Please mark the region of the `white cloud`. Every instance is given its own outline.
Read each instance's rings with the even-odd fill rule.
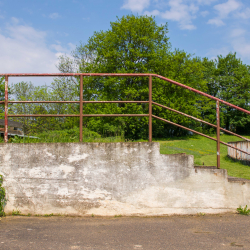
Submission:
[[[34,29],[33,27],[24,24],[20,24],[18,19],[12,17],[12,22],[6,25],[4,29],[0,30],[0,40],[1,56],[0,65],[1,73],[52,73],[59,72],[55,65],[58,63],[58,56],[62,54],[68,53],[69,51],[61,46],[51,45],[52,46],[47,45],[46,40],[46,32]],[[71,43],[69,47],[70,50],[73,46]]]
[[[125,0],[125,2],[123,6],[120,8],[125,9],[126,9],[130,10],[134,12],[141,12],[150,5],[150,0]]]
[[[244,9],[244,10],[240,12],[240,11],[235,14],[235,17],[239,18],[246,19],[250,18],[250,8],[248,8]]]
[[[56,43],[55,44],[51,44],[50,47],[52,49],[58,52],[62,53],[66,53],[68,54],[71,50],[75,49],[75,45],[74,45],[71,43],[68,44],[69,49],[62,46],[60,41],[56,41]]]
[[[60,17],[61,16],[57,13],[51,13],[49,16],[49,18],[54,19],[56,19]]]
[[[217,0],[195,0],[197,3],[205,5],[209,5],[214,2],[219,1]]]
[[[156,16],[160,15],[160,12],[157,10],[152,10],[154,11],[149,12],[151,11],[146,11],[145,10],[144,15],[151,16]]]
[[[209,5],[213,2],[218,1],[216,0],[155,0],[151,3],[154,4],[155,9],[152,11],[148,11],[150,10],[145,11],[144,14],[150,16],[150,15],[163,17],[162,18],[164,19],[177,22],[179,25],[180,29],[192,30],[197,28],[196,27],[193,23],[193,19],[194,21],[196,19],[198,14],[204,17],[208,15],[210,13],[206,10],[199,13],[200,6]]]
[[[237,29],[233,29],[231,32],[230,36],[233,37],[239,37],[245,34],[246,32],[246,30],[239,28]]]
[[[221,55],[225,56],[230,52],[236,52],[238,57],[242,59],[244,59],[245,62],[249,64],[250,58],[250,48],[249,35],[247,31],[247,30],[240,28],[234,28],[226,37],[227,41],[228,39],[228,44],[229,45],[218,48],[214,48],[209,51],[208,55],[212,56],[212,58],[216,58],[217,55]]]
[[[238,9],[241,5],[240,3],[235,0],[229,0],[225,3],[219,4],[214,6],[214,9],[218,11],[218,13],[219,17],[224,18],[225,18],[232,12]]]
[[[247,41],[243,38],[244,39],[238,40],[233,42],[233,46],[234,50],[235,51],[239,54],[241,58],[248,59],[249,61],[250,57],[250,43],[246,42]]]
[[[179,25],[181,29],[186,29],[191,30],[196,28],[192,23],[192,19],[196,18],[195,14],[198,12],[199,8],[198,6],[192,3],[188,5],[184,3],[183,4],[183,0],[170,0],[168,4],[169,4],[170,9],[162,13],[161,14],[162,18],[169,20],[175,21],[179,22]]]
[[[229,14],[236,11],[237,10],[239,10],[242,5],[241,3],[235,0],[228,0],[227,2],[220,4],[214,6],[214,10],[215,9],[217,13],[217,17],[209,20],[208,21],[207,23],[209,24],[213,24],[217,26],[221,26],[225,24],[222,20],[223,19],[227,18]]]
[[[229,47],[225,46],[223,47],[222,47],[214,49],[215,48],[210,49],[210,50],[207,54],[207,56],[211,59],[216,59],[218,55],[226,56],[230,51]]]
[[[209,11],[204,11],[200,12],[201,16],[206,17],[209,13]]]
[[[247,33],[246,32],[245,30],[241,29],[236,29],[232,31],[231,35],[233,39],[232,38],[231,44],[233,48],[242,59],[250,60],[250,44],[249,39],[246,38]]]
[[[209,19],[207,23],[209,24],[213,24],[217,26],[222,26],[226,24],[222,21],[222,20],[218,18],[213,18],[215,19]]]
[[[197,28],[193,22],[199,15],[205,17],[211,13],[206,9],[200,10],[201,6],[208,8],[207,6],[220,0],[124,0],[123,9],[128,9],[134,12],[143,12],[144,15],[151,16],[158,16],[164,19],[176,22],[179,24],[180,29],[187,30],[192,30]],[[214,8],[218,14],[218,17],[209,20],[208,23],[210,24],[214,24],[218,26],[224,25],[224,22],[221,20],[224,18],[231,12],[238,9],[242,5],[236,1],[238,0],[229,0],[225,3],[215,5]],[[248,16],[244,13],[241,13],[241,15]],[[144,10],[150,6],[151,9]]]

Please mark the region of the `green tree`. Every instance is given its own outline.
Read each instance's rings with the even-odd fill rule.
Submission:
[[[169,42],[167,24],[158,26],[153,17],[128,15],[111,22],[111,30],[96,32],[89,39],[86,45],[80,44],[73,54],[73,59],[62,57],[58,68],[63,72],[67,72],[72,69],[78,72],[129,73],[155,73],[165,76],[201,90],[206,90],[206,84],[203,75],[203,65],[199,60],[184,52],[179,50],[171,51],[171,46]],[[84,100],[148,100],[148,79],[131,77],[123,78],[112,78],[84,77]],[[200,97],[192,93],[158,79],[153,79],[153,99],[161,103],[191,114],[198,116],[197,107]],[[147,128],[148,118],[143,118],[91,118],[84,120],[85,126],[94,126],[97,124],[96,128],[103,129],[108,127],[107,123],[125,130],[126,137],[133,138],[147,138]],[[148,105],[127,104],[95,105],[88,104],[84,106],[84,113],[148,113]],[[161,137],[171,134],[175,134],[186,133],[182,130],[174,129],[167,124],[154,120],[154,136]],[[154,107],[154,112],[158,115],[165,118],[169,117],[173,118],[175,122],[190,126],[195,126],[195,123],[183,117],[168,112],[158,107]]]
[[[203,59],[203,63],[206,69],[205,76],[207,81],[208,89],[209,94],[236,105],[245,109],[250,110],[249,104],[250,102],[250,70],[249,66],[242,63],[241,59],[237,58],[236,53],[230,53],[225,56],[220,55],[214,60]],[[229,130],[239,133],[245,134],[250,133],[249,127],[250,123],[250,117],[242,112],[227,106],[221,104],[221,110],[222,126]]]
[[[235,53],[229,53],[226,57],[218,56],[217,62],[216,79],[218,83],[219,87],[218,97],[242,108],[250,110],[249,104],[250,102],[250,91],[249,93],[250,85],[250,67],[242,63],[241,59],[237,58]],[[225,106],[223,110],[224,110],[224,116],[226,128],[238,132],[249,133],[250,131],[246,125],[249,125],[250,119],[249,115],[244,114],[244,113],[227,106]]]
[[[77,91],[69,87],[66,80],[66,82],[61,81],[61,79],[54,79],[54,81],[50,87],[46,86],[35,86],[30,82],[20,82],[16,84],[11,85],[12,96],[14,100],[21,101],[69,101],[78,100],[75,95]],[[57,130],[66,128],[70,128],[74,127],[76,123],[75,120],[77,119],[70,117],[51,117],[47,118],[43,117],[22,117],[14,119],[23,124],[25,134],[33,133],[38,133],[43,131],[52,130]],[[9,113],[20,114],[69,114],[80,113],[76,104],[62,104],[52,103],[48,104],[40,103],[37,104],[31,103],[23,104],[14,104],[10,105]],[[73,87],[74,85],[70,85]]]

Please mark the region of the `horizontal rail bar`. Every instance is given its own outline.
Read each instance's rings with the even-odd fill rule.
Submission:
[[[80,113],[79,115],[75,114],[42,114],[44,115],[35,114],[31,115],[21,114],[13,115],[15,114],[8,114],[8,117],[80,117]],[[86,117],[147,117],[150,115],[146,114],[84,114],[81,116]]]
[[[181,128],[197,134],[212,140],[215,141],[216,141],[218,140],[214,138],[206,135],[202,133],[196,131],[188,128],[186,127],[175,123],[159,117],[154,115],[151,116],[157,119],[161,120],[170,124]],[[250,152],[245,152],[247,151],[242,150],[224,142],[220,141],[221,144],[228,146],[232,148],[240,151],[246,154],[250,155]]]
[[[248,155],[250,155],[250,152],[247,152],[243,150],[233,146],[227,143],[220,141],[220,143],[227,146],[239,151]]]
[[[86,76],[101,76],[108,77],[112,76],[121,77],[148,77],[150,76],[158,78],[176,85],[194,92],[207,97],[213,100],[218,101],[226,105],[241,111],[245,113],[250,114],[250,111],[244,109],[225,101],[198,90],[165,77],[156,74],[144,73],[2,73],[0,76],[19,77],[32,77],[36,76],[41,77],[47,77],[66,76],[64,77],[71,76],[81,76],[79,75]]]
[[[79,75],[86,76],[102,76],[107,77],[111,76],[122,77],[143,77],[152,76],[155,74],[145,73],[5,73],[1,73],[0,76],[19,77],[56,77],[63,76],[61,77],[74,76],[81,76]]]
[[[10,101],[7,103],[14,103],[12,104],[18,103],[16,104],[21,103],[80,103],[80,101]],[[81,101],[84,103],[148,103],[148,101]]]
[[[147,117],[150,115],[146,114],[83,114],[83,117],[106,117],[104,116],[111,117]]]
[[[8,117],[78,117],[81,115],[75,114],[45,114],[41,115],[35,114],[30,115],[22,114],[13,115],[15,114],[8,114]]]
[[[217,126],[213,124],[200,119],[187,114],[176,110],[163,105],[159,104],[155,102],[151,102],[154,104],[163,108],[167,109],[171,111],[182,115],[195,120],[211,126],[216,128]],[[231,134],[247,141],[250,141],[249,139],[232,132],[227,130],[220,127],[220,131],[221,130],[227,133]]]
[[[186,127],[175,123],[159,117],[154,115],[151,116],[157,119],[161,120],[170,124],[184,129],[189,131],[200,135],[212,140],[217,141],[215,138],[208,136],[204,134],[188,128]]]
[[[220,99],[212,96],[208,94],[193,88],[188,86],[172,80],[162,76],[158,75],[153,75],[158,78],[174,84],[181,87],[189,90],[199,94],[207,97],[211,99],[219,102],[236,109],[248,114],[250,114],[250,111],[244,109],[230,103]]]
[[[83,101],[83,103],[149,103],[149,101]]]
[[[4,104],[6,102],[4,101],[0,101],[0,104]]]
[[[12,104],[17,104],[21,103],[19,104],[25,103],[29,104],[30,103],[80,103],[80,101],[10,101],[7,103]]]

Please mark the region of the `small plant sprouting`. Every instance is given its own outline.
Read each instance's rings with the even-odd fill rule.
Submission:
[[[120,215],[116,215],[114,216],[115,218],[120,217],[122,217],[121,213]]]
[[[3,179],[2,175],[0,175],[0,217],[5,216],[4,208],[6,205],[7,199],[5,197],[5,189],[2,187]]]
[[[91,216],[94,217],[94,216],[93,212]]]
[[[199,212],[201,213],[197,213],[198,216],[205,216],[205,213]]]
[[[46,217],[50,217],[54,215],[53,213],[49,214],[45,214],[42,216]]]
[[[21,214],[21,212],[17,209],[12,211],[12,216],[20,216]]]
[[[244,215],[249,215],[250,211],[250,209],[247,208],[247,204],[243,209],[241,206],[238,208],[237,209],[238,213]]]

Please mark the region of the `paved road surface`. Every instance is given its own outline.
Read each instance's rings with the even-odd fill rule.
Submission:
[[[27,217],[4,217],[0,222],[0,250],[13,250],[18,249],[22,250],[59,249],[81,249],[85,250],[90,249],[96,250],[109,249],[121,250],[126,249],[148,249],[152,250],[169,249],[173,250],[218,249],[250,249],[250,216],[246,216],[234,214],[228,214],[224,215],[186,216],[147,217],[108,217]]]

